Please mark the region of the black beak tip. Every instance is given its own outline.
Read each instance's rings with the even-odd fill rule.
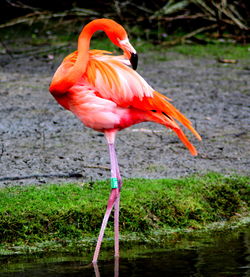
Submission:
[[[137,69],[138,61],[138,55],[135,53],[131,53],[130,62],[132,66],[132,67],[135,71]]]

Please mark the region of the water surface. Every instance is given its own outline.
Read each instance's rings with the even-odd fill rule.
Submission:
[[[73,255],[65,254],[43,255],[34,255],[14,257],[4,257],[0,258],[1,265],[0,272],[0,277],[29,276],[45,277],[80,276],[94,276],[98,277],[113,276],[130,276],[137,277],[142,276],[146,277],[151,276],[172,276],[217,277],[238,277],[242,276],[246,277],[250,277],[250,228],[245,227],[244,229],[231,231],[224,231],[216,232],[213,237],[204,235],[198,237],[191,236],[183,242],[176,239],[163,248],[149,248],[142,245],[132,247],[128,246],[124,246],[119,260],[114,260],[112,250],[107,252],[102,251],[101,259],[95,269],[91,263],[91,256],[82,253]]]

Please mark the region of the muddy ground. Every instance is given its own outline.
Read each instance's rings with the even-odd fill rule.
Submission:
[[[213,57],[207,58],[187,57],[173,52],[140,54],[140,62],[138,70],[147,81],[157,90],[173,99],[174,105],[193,121],[194,125],[202,136],[203,141],[199,142],[187,131],[188,136],[197,148],[199,153],[198,157],[192,157],[172,132],[159,125],[148,123],[139,124],[120,132],[117,139],[117,147],[122,176],[126,178],[138,177],[153,178],[179,177],[195,173],[214,171],[225,173],[249,174],[250,160],[250,73],[249,60],[240,61],[236,64],[220,64]],[[17,184],[68,182],[82,182],[99,179],[105,179],[109,177],[109,160],[106,143],[103,135],[85,127],[69,112],[60,107],[48,92],[48,87],[53,74],[62,56],[53,56],[53,52],[43,55],[17,55],[13,58],[5,54],[0,54],[0,170],[0,185]]]

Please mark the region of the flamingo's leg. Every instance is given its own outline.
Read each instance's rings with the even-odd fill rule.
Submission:
[[[103,220],[101,228],[96,246],[92,262],[96,264],[99,255],[101,244],[103,239],[104,233],[110,214],[115,203],[119,198],[119,187],[117,175],[117,163],[115,155],[114,143],[109,143],[109,149],[111,165],[111,191],[107,206],[107,207]],[[115,220],[115,226],[120,223],[118,222],[116,218]],[[118,212],[119,214],[119,201],[118,204]],[[117,235],[118,241],[119,239],[119,235]],[[118,256],[119,254],[119,246],[118,248]],[[115,214],[117,214],[117,207],[116,210]],[[117,215],[114,217],[117,218]],[[117,228],[116,226],[115,229]]]
[[[115,257],[114,268],[114,277],[119,277],[119,257]]]
[[[114,229],[115,235],[114,239],[115,245],[115,257],[119,257],[119,211],[120,197],[120,193],[119,191],[114,207]]]
[[[100,272],[99,271],[98,264],[97,263],[93,263],[94,270],[95,274],[95,277],[100,277]]]
[[[104,234],[105,229],[111,212],[114,205],[115,201],[117,197],[117,189],[112,189],[110,195],[108,202],[107,207],[103,220],[101,228],[96,246],[92,262],[95,263],[96,263],[99,255],[100,249]]]
[[[115,250],[115,257],[119,257],[119,214],[120,196],[120,192],[122,185],[122,181],[119,169],[119,165],[118,165],[116,153],[114,147],[113,148],[111,151],[113,158],[115,162],[116,170],[116,174],[118,182],[118,193],[117,198],[114,205],[114,230],[115,236],[114,234]]]

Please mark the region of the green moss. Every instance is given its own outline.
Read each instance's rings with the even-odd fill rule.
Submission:
[[[157,180],[137,179],[125,180],[121,196],[121,215],[120,220],[121,234],[137,234],[137,237],[141,235],[145,237],[153,232],[172,229],[205,228],[207,224],[217,221],[230,219],[241,214],[247,214],[249,210],[249,189],[250,177],[237,176],[225,177],[214,172],[203,176],[196,176],[180,179],[161,179]],[[89,238],[95,239],[99,231],[109,192],[109,181],[101,181],[91,184],[76,184],[29,186],[15,186],[0,189],[0,228],[1,238],[0,245],[33,245],[47,241],[58,241],[63,245],[73,241],[77,242]],[[106,234],[111,236],[113,231],[112,216]]]
[[[216,58],[233,59],[249,59],[249,45],[237,45],[230,43],[216,43],[212,44],[202,45],[198,45],[194,44],[190,45],[185,44],[176,46],[172,48],[175,52],[177,52],[186,56],[202,57],[207,58],[212,56]]]

